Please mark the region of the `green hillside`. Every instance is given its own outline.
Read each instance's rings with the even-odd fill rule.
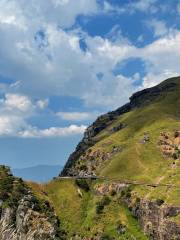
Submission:
[[[156,229],[159,229],[159,224],[163,225],[168,224],[171,226],[173,235],[171,239],[175,239],[179,239],[180,234],[174,224],[180,224],[180,219],[179,215],[180,209],[180,112],[180,77],[166,80],[155,88],[146,91],[136,95],[131,100],[130,105],[125,106],[128,110],[117,110],[101,117],[97,119],[90,129],[98,129],[97,133],[87,139],[82,140],[79,146],[70,158],[63,172],[62,176],[66,175],[81,174],[94,175],[105,178],[102,180],[89,180],[85,183],[79,185],[72,180],[68,180],[56,179],[45,185],[30,184],[39,197],[45,197],[52,202],[65,230],[67,233],[67,239],[111,239],[149,239],[143,234],[143,230],[149,237],[153,235],[154,239],[170,239],[165,236],[169,236],[167,232],[160,233],[156,233]],[[155,206],[153,211],[154,219],[158,215],[162,208],[168,208],[168,219],[163,220],[164,215],[158,222],[143,216],[144,200],[148,205],[150,201]],[[142,183],[142,185],[129,184],[124,187],[120,186],[123,189],[117,190],[118,183],[128,181]],[[175,213],[170,214],[169,206],[173,207]],[[83,190],[85,184],[88,184],[90,190]],[[152,227],[147,224],[150,220]],[[166,237],[161,238],[160,234]],[[99,125],[101,129],[99,132]]]
[[[119,195],[101,196],[95,194],[94,191],[95,187],[99,182],[91,183],[91,189],[87,192],[82,189],[78,188],[77,184],[73,181],[69,180],[59,180],[57,179],[45,185],[41,185],[30,183],[29,184],[36,194],[40,199],[44,198],[51,202],[55,209],[58,216],[59,216],[61,224],[61,229],[63,229],[67,234],[65,239],[97,239],[95,237],[102,240],[109,239],[117,239],[121,240],[128,239],[134,239],[135,236],[137,239],[146,240],[148,239],[142,232],[139,225],[137,220],[133,217],[127,207],[121,204],[121,200]],[[107,196],[108,202],[104,207],[102,211],[98,212],[98,204],[105,204],[102,202],[106,201]],[[121,228],[122,225],[124,229],[125,227],[125,232],[121,234],[118,233],[118,228],[122,229]],[[82,194],[80,197],[79,193],[79,189]]]

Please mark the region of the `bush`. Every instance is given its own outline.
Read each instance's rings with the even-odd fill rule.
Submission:
[[[164,200],[162,199],[157,199],[156,202],[158,206],[162,206],[160,205],[164,204]]]
[[[110,205],[109,204],[111,201],[109,197],[108,196],[104,196],[101,201],[104,206],[106,205]]]
[[[77,186],[87,192],[91,189],[90,188],[88,184],[86,179],[76,179],[75,183],[76,183]]]
[[[97,214],[101,214],[103,212],[104,206],[101,202],[97,202],[96,205],[96,212]]]
[[[138,196],[136,199],[136,204],[139,204],[141,200]]]
[[[111,237],[107,234],[103,234],[100,239],[101,240],[113,240],[115,239]]]
[[[130,186],[121,191],[121,197],[127,198],[131,198],[131,195],[132,187]]]
[[[97,214],[101,214],[103,211],[105,206],[109,205],[109,204],[111,201],[109,197],[108,196],[104,196],[100,201],[96,203],[96,212]]]
[[[112,190],[111,190],[110,194],[111,196],[115,196],[116,195],[116,191],[114,189]]]

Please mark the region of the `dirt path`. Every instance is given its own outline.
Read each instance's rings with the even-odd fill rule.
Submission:
[[[146,171],[149,169],[144,165],[140,159],[140,155],[141,155],[139,148],[139,144],[136,144],[135,148],[136,152],[139,157],[137,159],[138,164]]]

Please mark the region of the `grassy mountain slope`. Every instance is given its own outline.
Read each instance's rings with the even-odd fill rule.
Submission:
[[[160,86],[166,85],[173,82],[176,85],[173,91],[163,92],[152,101],[119,116],[106,128],[94,137],[97,142],[94,146],[90,148],[91,154],[97,151],[104,153],[111,153],[114,147],[120,148],[121,150],[108,159],[106,160],[96,167],[95,171],[98,176],[105,176],[125,180],[137,180],[149,183],[166,183],[173,184],[180,186],[179,172],[180,174],[179,165],[179,159],[176,160],[175,168],[172,165],[175,160],[171,157],[164,156],[160,150],[158,143],[161,132],[165,132],[173,135],[175,131],[180,129],[180,78],[172,78],[174,79],[169,79],[163,82]],[[176,197],[180,195],[180,188],[171,188],[168,192],[164,193],[163,187],[162,189],[163,197],[170,202],[180,204],[180,198]],[[86,155],[87,158],[76,160],[75,164],[71,167],[79,170],[79,166],[86,165],[88,164],[88,155]],[[111,129],[121,123],[122,123],[126,126],[122,130],[112,133]],[[149,135],[149,141],[143,144],[141,143],[146,133]],[[159,194],[159,189],[153,189],[152,197],[155,193]]]
[[[80,142],[75,151],[70,157],[61,175],[90,175],[94,174],[105,177],[111,181],[99,180],[88,182],[90,190],[86,191],[74,181],[56,179],[45,185],[29,184],[39,198],[46,198],[52,202],[56,211],[62,222],[63,227],[68,231],[68,239],[109,239],[147,239],[140,229],[138,224],[140,224],[144,232],[155,239],[178,239],[180,236],[179,227],[180,219],[179,215],[180,209],[180,167],[180,136],[179,132],[180,128],[180,77],[166,80],[155,88],[145,90],[139,93],[134,94],[130,99],[130,103],[114,111],[100,117],[89,127],[82,141]],[[119,181],[126,181],[128,180],[151,184],[151,186],[139,186],[119,185]],[[170,186],[161,186],[166,183]],[[160,184],[160,186],[155,186],[152,184]],[[169,233],[165,232],[168,228]]]
[[[120,202],[119,195],[109,196],[108,199],[109,203],[105,206],[102,212],[97,212],[97,207],[100,202],[107,197],[95,194],[94,192],[95,186],[99,183],[88,183],[91,185],[91,189],[87,192],[82,189],[78,187],[74,180],[61,180],[57,179],[52,181],[45,185],[41,185],[33,183],[29,183],[29,184],[39,198],[45,198],[52,203],[61,221],[61,229],[67,232],[67,239],[109,239],[117,239],[121,240],[128,239],[133,239],[134,236],[136,239],[147,240],[147,238],[142,232],[139,225],[137,220],[133,217],[127,207],[123,206]],[[125,226],[126,231],[122,234],[118,234],[118,226]],[[80,191],[82,195],[80,197],[79,192]]]

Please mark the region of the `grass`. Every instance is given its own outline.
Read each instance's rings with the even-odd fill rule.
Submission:
[[[47,200],[51,202],[54,207],[56,212],[59,217],[61,223],[60,226],[61,230],[65,230],[67,233],[67,238],[70,239],[75,235],[78,235],[82,237],[87,237],[91,238],[98,235],[98,234],[102,235],[103,233],[107,235],[113,239],[133,239],[132,236],[140,240],[146,240],[147,238],[141,231],[138,223],[136,219],[132,217],[128,209],[121,204],[120,204],[117,196],[110,197],[110,201],[107,205],[106,204],[101,214],[97,214],[96,210],[97,202],[101,201],[102,197],[95,194],[94,182],[91,185],[91,189],[88,193],[82,190],[82,197],[79,196],[78,192],[78,188],[74,181],[69,180],[54,180],[45,185],[41,185],[33,183],[29,183],[29,185],[33,190],[36,196]],[[123,223],[126,227],[126,231],[123,235],[118,234],[117,229],[119,223]]]
[[[150,183],[158,182],[159,178],[163,177],[162,183],[168,183],[180,187],[179,172],[180,174],[179,167],[172,169],[171,166],[173,160],[164,157],[157,145],[158,139],[162,131],[172,132],[176,129],[180,129],[180,112],[179,108],[180,104],[180,79],[174,79],[178,84],[176,91],[169,93],[165,96],[161,96],[152,103],[139,109],[136,109],[119,117],[109,128],[100,133],[98,137],[103,136],[101,140],[96,145],[92,147],[92,151],[99,147],[103,151],[109,151],[113,145],[122,146],[123,151],[117,154],[109,161],[102,165],[97,170],[97,174],[114,178],[123,179],[144,181]],[[168,190],[164,188],[157,188],[155,189],[151,189],[151,194],[148,194],[149,198],[156,198],[159,194],[163,196],[167,202],[167,203],[180,205],[180,193],[178,188],[172,188]],[[113,134],[109,134],[109,130],[112,126],[117,124],[117,122],[121,122],[125,123],[127,127],[120,131]],[[140,144],[140,140],[142,139],[145,132],[148,132],[150,136],[150,141],[144,144]],[[140,188],[138,192],[142,192],[145,197],[150,190],[146,188],[142,191]]]

